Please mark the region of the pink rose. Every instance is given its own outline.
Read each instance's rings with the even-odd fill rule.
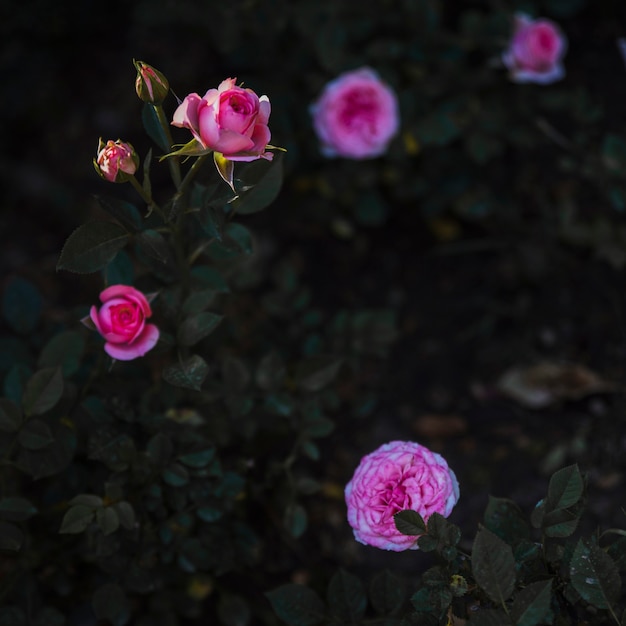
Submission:
[[[93,162],[97,172],[104,178],[110,182],[126,182],[129,176],[135,175],[139,162],[139,158],[131,144],[123,142],[119,139],[116,141],[108,140],[106,144],[100,139],[96,158]]]
[[[95,305],[91,307],[89,318],[97,330],[106,341],[104,349],[112,358],[127,361],[144,355],[155,346],[159,337],[159,330],[155,325],[147,324],[145,320],[152,315],[150,304],[145,295],[133,287],[125,285],[113,285],[103,290],[100,294],[100,299],[103,304],[99,310]]]
[[[514,32],[508,48],[502,55],[502,60],[510,72],[511,80],[520,83],[532,82],[542,84],[548,84],[563,78],[565,71],[561,62],[567,47],[566,38],[557,25],[546,19],[540,19],[534,20],[527,15],[520,13],[514,17]]]
[[[217,89],[210,89],[202,98],[196,93],[188,94],[175,111],[172,122],[174,126],[188,128],[196,139],[204,148],[220,153],[230,161],[250,161],[262,158],[269,160],[273,159],[273,154],[265,150],[271,138],[268,122],[271,110],[269,99],[264,95],[259,98],[253,90],[236,86],[236,79],[230,78],[223,81]]]
[[[162,73],[151,66],[141,61],[133,61],[137,72],[135,84],[136,93],[142,101],[151,103],[156,105],[161,104],[169,92],[169,83],[166,77]]]
[[[402,510],[410,509],[418,512],[425,521],[435,512],[447,517],[459,498],[459,486],[455,475],[441,456],[414,442],[394,441],[383,445],[362,459],[345,489],[345,495],[348,511],[348,520],[353,529],[355,539],[361,543],[388,550],[401,551],[408,549],[417,549],[416,537],[402,534],[395,528],[394,515]]]
[[[310,107],[315,131],[321,143],[321,152],[328,157],[340,156],[355,159],[373,158],[384,153],[391,138],[397,133],[399,126],[399,114],[397,100],[394,93],[372,69],[366,67],[342,74],[326,85],[319,99]]]

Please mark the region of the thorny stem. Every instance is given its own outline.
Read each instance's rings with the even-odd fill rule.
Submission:
[[[164,112],[162,105],[152,105],[157,115],[159,121],[169,145],[172,146],[173,142],[170,130],[170,127]],[[180,165],[177,157],[170,157],[168,160],[168,164],[173,181],[177,189],[179,189],[181,185],[181,178]]]

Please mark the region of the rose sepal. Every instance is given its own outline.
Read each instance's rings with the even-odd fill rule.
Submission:
[[[206,155],[212,152],[212,149],[204,147],[198,140],[194,138],[177,150],[168,153],[159,157],[159,162],[173,156],[184,156],[188,157],[195,156],[201,156]]]

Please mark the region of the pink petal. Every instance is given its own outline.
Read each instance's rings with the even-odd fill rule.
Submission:
[[[143,356],[155,346],[159,338],[159,329],[154,325],[150,324],[145,326],[142,334],[129,344],[120,344],[106,343],[104,347],[105,351],[113,358],[118,360],[127,361]]]

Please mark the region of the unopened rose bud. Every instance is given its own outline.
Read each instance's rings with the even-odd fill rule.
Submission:
[[[95,169],[102,177],[108,181],[117,183],[126,182],[137,170],[139,163],[139,157],[131,144],[122,141],[118,139],[117,141],[109,140],[105,143],[100,138],[98,147],[97,156],[93,161]]]
[[[137,75],[135,85],[136,92],[138,96],[142,101],[157,105],[161,104],[166,97],[169,91],[169,84],[167,79],[162,73],[151,66],[141,61],[133,61],[134,65],[137,70]]]

